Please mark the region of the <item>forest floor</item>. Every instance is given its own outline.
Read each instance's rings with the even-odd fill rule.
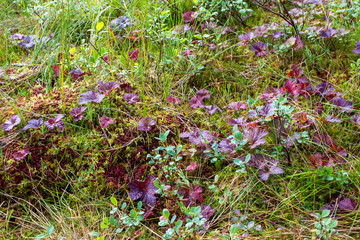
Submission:
[[[360,2],[340,0],[293,0],[285,1],[201,0],[155,1],[139,0],[83,0],[73,1],[3,0],[0,9],[0,235],[4,239],[276,239],[360,239],[359,201],[360,169]]]

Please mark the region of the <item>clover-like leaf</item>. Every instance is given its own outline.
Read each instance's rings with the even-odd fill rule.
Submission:
[[[56,65],[51,66],[52,71],[53,69],[54,74],[52,75],[56,78],[59,77],[60,71],[60,65],[56,64]]]
[[[266,49],[266,43],[258,42],[256,43],[249,48],[249,49],[255,53],[255,55],[259,57],[268,56],[268,53]]]
[[[359,205],[358,204],[353,198],[346,198],[346,199],[339,201],[339,209],[344,210],[353,210],[357,209]]]
[[[333,116],[328,115],[325,119],[325,121],[335,123],[333,122],[340,123],[342,122],[342,120],[337,118]]]
[[[3,124],[2,127],[5,132],[8,131],[10,131],[12,129],[21,122],[21,120],[19,116],[17,115],[15,115],[12,117]]]
[[[219,107],[212,105],[211,105],[204,106],[205,110],[206,108],[211,116],[213,114],[217,111],[222,112],[222,111]]]
[[[170,102],[174,104],[175,105],[182,103],[180,102],[182,101],[178,98],[172,96],[168,96],[166,99],[167,102]]]
[[[231,125],[236,125],[245,126],[246,124],[246,118],[244,117],[240,117],[240,118],[235,119],[231,119],[227,122]]]
[[[270,36],[276,39],[281,37],[282,36],[287,36],[287,35],[280,31],[276,31],[271,35]]]
[[[228,109],[232,111],[239,111],[241,109],[246,109],[247,107],[247,105],[243,103],[239,102],[233,102],[229,103],[226,107]]]
[[[319,35],[321,38],[326,38],[331,39],[336,33],[336,29],[332,28],[330,28],[326,29],[320,30]]]
[[[90,102],[99,103],[102,101],[105,96],[105,94],[101,94],[95,91],[90,91],[88,92],[82,93],[78,103],[80,104],[78,105],[82,105]]]
[[[117,30],[127,27],[129,24],[130,26],[130,18],[125,16],[121,16],[117,18],[112,20],[110,23],[110,28],[114,29],[112,30]]]
[[[183,186],[179,187],[178,192],[179,195],[183,196],[182,200],[185,206],[187,207],[194,204],[198,202],[201,203],[203,200],[202,190],[199,186],[191,184],[190,187],[186,186]]]
[[[358,115],[353,115],[351,118],[351,122],[353,122],[359,125],[360,125],[360,114],[356,114]]]
[[[183,35],[188,31],[192,29],[192,27],[187,24],[183,24],[185,25],[176,25],[174,28],[174,29],[172,33],[176,35],[178,34]]]
[[[16,151],[18,152],[13,153],[12,157],[15,159],[13,160],[20,161],[26,157],[29,153],[29,150],[27,149],[23,149],[25,150]]]
[[[61,114],[59,114],[54,117],[56,118],[50,119],[44,123],[46,125],[48,129],[52,130],[57,127],[58,127],[60,132],[63,132],[65,125],[63,121],[61,119],[65,116]]]
[[[139,101],[138,96],[137,94],[133,93],[129,94],[124,94],[123,100],[130,104],[131,104],[135,103]]]
[[[191,22],[195,20],[195,19],[199,14],[199,12],[188,11],[188,12],[183,13],[183,18],[185,23]]]
[[[356,48],[351,51],[356,54],[360,54],[360,41],[357,41],[356,44]]]
[[[114,90],[120,86],[120,83],[114,81],[108,82],[110,83],[105,83],[101,81],[98,81],[98,86],[97,90],[101,93],[107,95],[108,95]]]
[[[194,143],[196,146],[200,146],[204,145],[204,142],[210,142],[214,140],[213,135],[209,132],[211,131],[196,129],[198,130],[196,130],[192,132],[184,132],[180,134],[180,138],[188,138],[190,142]]]
[[[236,145],[231,143],[231,140],[229,139],[224,139],[221,141],[220,142],[218,146],[219,148],[219,152],[231,152],[235,149]]]
[[[196,162],[191,162],[189,166],[186,167],[185,171],[193,171],[198,167],[198,163]]]
[[[139,121],[138,125],[138,129],[141,131],[146,131],[146,132],[150,131],[155,124],[156,124],[156,121],[150,117],[146,117],[144,118],[143,118]]]
[[[84,118],[83,112],[87,109],[87,106],[83,106],[81,107],[75,107],[71,110],[70,114],[74,117],[74,121],[76,122]]]
[[[331,99],[331,102],[335,104],[334,105],[341,107],[341,110],[339,111],[343,112],[352,113],[353,111],[353,103],[341,97],[333,97],[335,98]]]
[[[244,135],[244,139],[246,139],[248,144],[249,144],[250,149],[254,149],[256,147],[265,143],[266,143],[266,139],[265,141],[264,137],[269,134],[268,133],[267,131],[257,127],[253,127],[255,128],[245,130]]]
[[[200,108],[204,107],[204,103],[202,99],[198,96],[195,96],[189,100],[189,103],[192,108]]]
[[[210,220],[211,216],[215,213],[215,209],[213,208],[209,205],[201,205],[201,213],[202,217],[208,220]]]
[[[252,32],[247,32],[249,33],[239,35],[238,38],[240,40],[239,45],[244,45],[249,43],[255,36],[256,35]]]
[[[72,79],[76,80],[81,79],[81,77],[87,74],[87,73],[83,71],[80,69],[74,69],[76,70],[71,70],[69,73]]]
[[[151,206],[155,206],[157,200],[156,193],[157,195],[156,190],[157,192],[158,188],[154,186],[154,182],[155,178],[154,176],[148,176],[144,182],[138,181],[135,180],[129,183],[128,188],[130,189],[130,193],[129,194],[132,201],[134,201],[138,200],[147,205]]]
[[[271,175],[278,174],[282,174],[285,172],[278,166],[278,162],[274,161],[270,162],[267,162],[267,164],[265,164],[260,168],[259,173],[260,178],[264,181],[267,181],[270,176]]]
[[[104,115],[99,119],[99,120],[101,128],[107,128],[109,125],[114,123],[114,118],[108,117]]]
[[[37,120],[29,120],[28,123],[22,130],[33,129],[38,129],[43,123],[43,119],[41,118]]]
[[[134,49],[136,50],[130,51],[129,50],[128,56],[129,54],[129,58],[133,61],[137,61],[139,57],[139,48]]]

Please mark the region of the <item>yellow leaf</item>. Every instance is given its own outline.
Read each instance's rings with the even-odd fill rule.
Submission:
[[[96,30],[99,31],[104,27],[104,23],[103,22],[99,22],[96,26]]]

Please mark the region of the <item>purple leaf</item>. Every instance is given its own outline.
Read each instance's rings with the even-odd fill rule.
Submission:
[[[60,71],[60,65],[56,64],[56,65],[51,66],[52,69],[54,73],[53,77],[54,76],[55,78],[59,77]]]
[[[135,103],[139,101],[138,99],[138,95],[134,93],[130,93],[132,94],[124,94],[123,100],[130,104],[131,104]]]
[[[68,73],[70,74],[72,79],[76,80],[81,79],[81,77],[85,75],[86,74],[88,74],[80,69],[75,69],[77,70],[72,70]]]
[[[254,31],[254,33],[257,37],[261,37],[262,36],[266,33],[267,33],[269,29],[268,29],[266,25],[263,25],[259,27]]]
[[[340,201],[339,204],[339,209],[344,210],[353,210],[357,209],[358,205],[358,203],[352,198],[347,198],[345,199]]]
[[[209,114],[211,114],[211,115],[215,113],[217,111],[222,112],[222,111],[219,107],[212,105],[208,105],[203,107],[208,110]]]
[[[250,149],[254,149],[256,147],[265,143],[266,143],[266,140],[264,138],[268,133],[268,132],[257,127],[255,127],[249,130],[245,130],[244,135],[244,139],[246,139],[249,144]]]
[[[258,42],[256,43],[249,48],[249,49],[255,53],[255,55],[259,57],[268,56],[268,53],[266,49],[266,44],[261,42]]]
[[[71,110],[70,114],[74,117],[74,121],[76,122],[84,118],[83,112],[87,109],[87,106],[83,106],[81,107],[75,107]]]
[[[115,19],[110,22],[110,28],[114,29],[112,30],[117,30],[127,27],[130,23],[130,18],[125,16],[120,16],[120,17]]]
[[[232,111],[239,111],[241,109],[246,109],[247,107],[247,105],[243,103],[239,102],[231,102],[233,103],[229,103],[226,108],[227,108]]]
[[[130,193],[129,194],[132,201],[136,201],[137,200],[142,201],[145,205],[155,206],[157,198],[155,195],[158,194],[155,192],[159,189],[158,188],[154,186],[153,181],[154,183],[155,177],[153,176],[148,176],[144,182],[134,180],[129,183],[128,188],[130,189]]]
[[[300,139],[301,135],[300,137],[300,134],[296,133],[291,136],[288,136],[286,139],[286,146],[289,147],[293,146],[296,140]]]
[[[295,100],[299,94],[301,90],[299,86],[296,82],[290,80],[286,80],[283,87],[279,90],[283,93],[286,93],[294,97]]]
[[[130,50],[128,54],[130,58],[132,61],[137,61],[139,56],[139,48],[134,49],[136,50],[131,51]]]
[[[208,99],[210,98],[210,93],[209,91],[205,89],[202,89],[198,91],[197,90],[196,95],[197,97],[202,100],[205,98]]]
[[[114,118],[108,117],[104,115],[99,119],[101,128],[107,128],[109,125],[114,123]]]
[[[269,117],[273,116],[275,112],[274,113],[274,109],[273,104],[267,104],[259,111],[259,115],[265,117]]]
[[[16,151],[18,152],[13,153],[12,158],[13,156],[14,160],[19,161],[23,159],[29,154],[29,150],[27,149],[23,149],[25,150]]]
[[[330,122],[334,123],[334,122],[338,123],[342,123],[342,120],[339,119],[333,116],[328,116],[324,119],[328,122]]]
[[[190,26],[187,24],[183,25],[178,25],[174,27],[173,34],[179,34],[179,32],[181,36],[182,35],[186,33],[187,31],[191,30],[191,26]]]
[[[99,103],[102,101],[105,96],[105,94],[101,94],[95,91],[88,91],[90,92],[83,93],[79,96],[81,96],[78,103],[80,104],[78,105],[82,105],[90,102]]]
[[[332,28],[328,28],[330,29],[326,29],[320,30],[319,35],[322,38],[326,38],[331,39],[336,33],[336,29]]]
[[[316,93],[323,96],[327,94],[328,91],[334,91],[335,89],[330,83],[323,81],[323,82],[317,85],[315,89],[315,93]]]
[[[357,41],[356,44],[356,48],[351,51],[356,54],[360,54],[360,41]]]
[[[114,90],[120,86],[120,83],[113,81],[112,81],[108,83],[103,83],[102,81],[98,81],[98,86],[97,90],[101,93],[107,95],[108,95]]]
[[[204,104],[202,99],[197,96],[195,96],[189,100],[189,103],[192,108],[197,109],[195,108],[200,108],[204,107]]]
[[[281,92],[277,89],[271,88],[273,87],[268,87],[268,89],[267,87],[261,95],[260,95],[259,99],[263,99],[267,101],[268,102],[272,102],[273,99],[277,99],[280,93]]]
[[[238,38],[240,40],[239,45],[244,45],[250,42],[255,36],[256,35],[252,32],[247,32],[249,33],[239,35]]]
[[[146,117],[144,118],[143,118],[139,121],[138,125],[138,129],[141,131],[146,131],[146,132],[150,131],[155,124],[156,124],[156,121],[150,117]]]
[[[344,112],[351,113],[353,112],[352,108],[353,110],[353,103],[349,101],[345,101],[347,100],[341,97],[336,97],[332,99],[331,98],[331,102],[335,104],[334,105],[341,107],[341,110],[339,111]]]
[[[360,114],[356,114],[358,115],[353,115],[351,118],[351,122],[353,122],[359,125],[360,125]]]
[[[259,171],[260,178],[264,181],[267,181],[270,175],[278,174],[282,174],[285,172],[279,167],[277,162],[269,162],[269,164],[264,164]]]
[[[219,152],[224,152],[222,153],[231,152],[235,149],[236,145],[231,143],[231,140],[229,139],[222,139],[224,140],[220,141],[219,146]]]
[[[167,102],[170,102],[174,104],[175,105],[177,105],[181,103],[181,100],[178,98],[172,96],[168,96],[166,99]]]
[[[28,123],[22,130],[24,130],[24,131],[28,129],[38,129],[43,123],[43,119],[41,118],[37,120],[29,120]]]
[[[191,162],[189,166],[186,167],[185,171],[192,171],[196,170],[197,166],[198,168],[198,163],[196,162]]]
[[[179,195],[183,196],[183,198],[182,200],[185,206],[187,207],[191,205],[197,203],[195,202],[200,202],[200,204],[203,200],[202,190],[199,186],[190,184],[190,187],[184,186],[179,187],[178,192]]]
[[[282,37],[280,36],[285,36],[287,35],[280,31],[276,31],[271,35],[269,35],[276,39]]]
[[[14,115],[14,116],[5,122],[2,126],[3,129],[6,133],[6,131],[10,131],[14,126],[18,125],[21,121],[20,117],[18,115]]]
[[[198,130],[196,130],[192,132],[184,132],[180,134],[180,138],[188,138],[190,142],[194,143],[197,146],[202,146],[204,141],[206,142],[210,142],[214,140],[213,136],[208,132],[210,131],[197,129]]]
[[[52,130],[57,127],[58,127],[60,132],[63,132],[65,125],[63,121],[61,119],[65,116],[61,114],[58,114],[54,119],[50,119],[44,123],[48,128],[48,129]]]
[[[244,126],[246,122],[246,118],[244,117],[240,117],[240,118],[235,119],[231,119],[227,122],[231,125],[237,125]]]
[[[195,20],[195,19],[198,15],[199,13],[197,12],[190,11],[183,13],[183,18],[185,23],[191,22]]]
[[[208,220],[210,220],[211,216],[214,214],[215,210],[215,208],[214,210],[211,206],[207,205],[201,205],[201,213],[202,217]]]

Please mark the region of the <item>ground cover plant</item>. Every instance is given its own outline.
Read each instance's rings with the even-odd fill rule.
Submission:
[[[3,0],[0,10],[0,236],[4,239],[257,239],[358,239],[360,235],[359,202],[360,142],[360,2],[340,0],[188,0],[162,1],[129,0],[73,1]]]

